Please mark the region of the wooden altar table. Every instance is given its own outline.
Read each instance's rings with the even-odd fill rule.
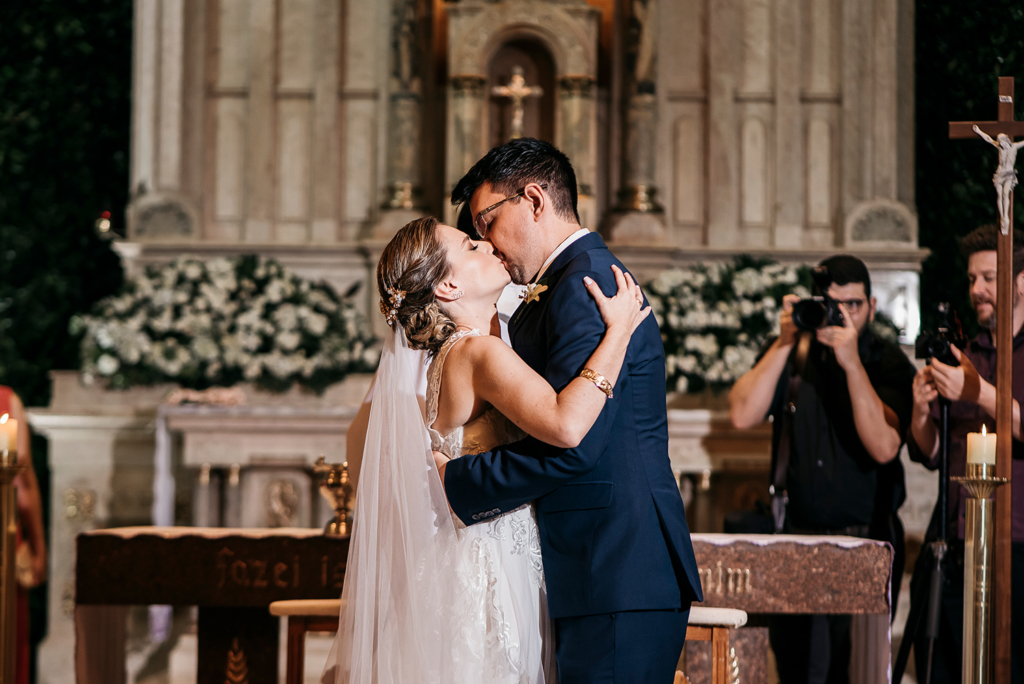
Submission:
[[[229,667],[245,665],[250,684],[277,682],[279,620],[269,615],[268,606],[274,600],[332,598],[340,597],[348,548],[347,538],[330,538],[313,529],[258,529],[137,527],[91,531],[77,537],[76,664],[78,684],[121,684],[124,680],[124,605],[199,605],[199,684],[224,684]],[[892,549],[887,543],[844,537],[693,534],[693,541],[707,606],[745,609],[755,627],[741,629],[733,637],[744,683],[765,681],[766,615],[782,613],[851,613],[868,618],[854,644],[855,682],[885,682],[889,665],[889,605]],[[700,667],[695,667],[690,680],[698,684]]]
[[[198,605],[198,684],[222,684],[245,668],[249,684],[277,683],[279,621],[267,611],[271,601],[292,599],[339,598],[348,554],[348,538],[325,537],[319,529],[244,529],[176,527],[139,527],[97,530],[77,536],[76,593],[76,677],[78,684],[120,684],[124,682],[124,605]]]

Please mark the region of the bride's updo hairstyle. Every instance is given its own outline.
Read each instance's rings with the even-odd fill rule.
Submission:
[[[383,251],[377,269],[377,282],[381,300],[381,310],[391,325],[396,322],[401,325],[412,348],[435,353],[456,330],[455,323],[436,299],[434,291],[450,273],[446,250],[437,235],[438,220],[432,217],[425,217],[409,223],[399,230]]]

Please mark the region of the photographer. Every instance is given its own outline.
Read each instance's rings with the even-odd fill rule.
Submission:
[[[903,561],[903,529],[896,513],[905,496],[904,474],[898,456],[911,415],[914,366],[897,345],[879,338],[870,329],[876,306],[866,265],[856,257],[841,255],[824,260],[815,275],[829,315],[822,326],[810,332],[803,314],[807,307],[794,296],[784,297],[778,338],[771,342],[753,369],[738,380],[729,394],[731,422],[743,430],[773,418],[773,472],[785,473],[784,486],[788,499],[782,531],[818,535],[848,535],[889,541],[895,549],[893,578],[901,577]],[[782,684],[794,682],[848,682],[851,617],[847,615],[773,616],[769,633]]]
[[[914,378],[914,400],[908,448],[911,459],[936,470],[940,456],[938,396],[951,400],[949,425],[948,468],[951,477],[966,474],[966,434],[980,431],[984,423],[990,433],[995,430],[996,392],[996,355],[994,331],[996,327],[996,277],[998,228],[989,224],[973,231],[961,241],[961,250],[967,258],[971,303],[982,330],[963,350],[951,348],[960,366],[947,365],[934,358]],[[932,667],[932,683],[961,680],[964,561],[964,491],[959,483],[949,482],[947,526],[951,543],[945,558],[945,580],[943,585],[940,629],[934,649],[935,657]],[[1019,401],[1024,397],[1024,251],[1024,234],[1015,230],[1013,264],[1014,281],[1013,290],[1012,476],[1015,482],[1024,482],[1024,448]],[[1024,495],[1019,487],[1012,489],[1012,682],[1024,682],[1024,595]],[[922,630],[913,646],[918,675],[926,671],[928,647]],[[922,553],[915,571],[912,595],[917,595],[917,583],[926,582],[932,561]],[[926,538],[926,543],[937,538],[941,512],[936,506]]]

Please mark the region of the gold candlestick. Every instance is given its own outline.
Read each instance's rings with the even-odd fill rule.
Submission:
[[[990,684],[993,679],[992,645],[991,636],[992,614],[991,596],[992,586],[993,503],[990,499],[996,488],[1009,480],[1004,477],[996,477],[994,463],[967,463],[967,476],[950,478],[963,484],[970,496],[966,503],[965,535],[963,667],[962,684]]]
[[[15,489],[12,481],[24,467],[18,463],[17,450],[0,449],[0,657],[0,684],[14,684],[15,679],[16,625],[16,592],[15,549],[17,541],[16,502]]]
[[[349,511],[354,493],[354,489],[348,471],[347,462],[340,464],[327,464],[321,454],[314,466],[314,472],[321,477],[320,492],[331,504],[335,512],[335,516],[325,527],[325,534],[333,536],[346,536],[350,534],[350,522]]]

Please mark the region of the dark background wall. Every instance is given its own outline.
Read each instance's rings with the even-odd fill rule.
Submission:
[[[100,212],[111,211],[115,228],[123,229],[123,213],[127,198],[132,36],[132,0],[5,0],[0,3],[0,383],[12,386],[30,407],[49,403],[48,369],[77,367],[77,344],[67,333],[70,316],[85,311],[98,299],[118,289],[122,279],[121,266],[109,243],[97,237],[93,225]],[[45,439],[33,438],[33,459],[44,498],[44,520],[48,523],[50,493]],[[38,643],[46,633],[45,584],[31,593],[32,642]]]
[[[1015,0],[994,0],[984,3],[918,0],[916,7],[916,194],[919,217],[919,243],[934,253],[924,264],[921,286],[923,323],[926,329],[935,325],[935,304],[943,300],[952,302],[972,335],[977,329],[967,293],[966,261],[959,253],[957,240],[980,225],[997,221],[996,196],[991,180],[998,162],[998,151],[981,141],[948,139],[948,121],[996,120],[998,76],[1014,76],[1017,80],[1017,98],[1024,98],[1024,5]],[[1020,228],[1024,215],[1019,192],[1015,200],[1015,225]],[[1024,110],[1018,102],[1015,118],[1021,120]]]

